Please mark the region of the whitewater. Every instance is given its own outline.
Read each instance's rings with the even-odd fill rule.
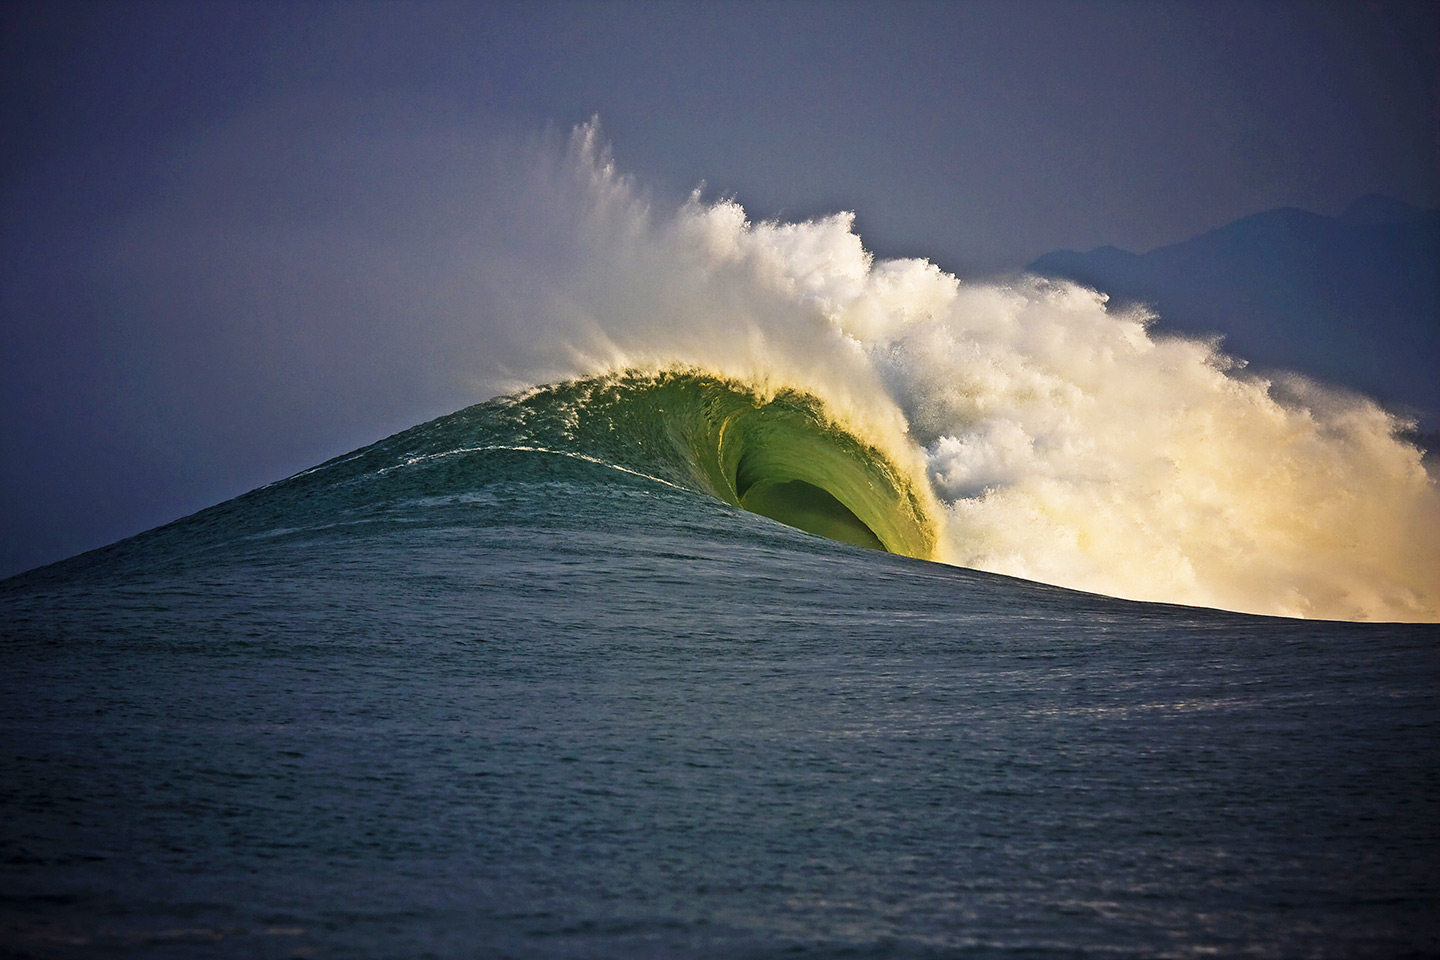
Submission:
[[[595,123],[576,129],[563,156],[536,163],[516,202],[537,226],[525,260],[494,258],[477,266],[508,320],[493,349],[512,387],[631,371],[693,370],[739,382],[761,395],[792,389],[819,398],[827,417],[889,458],[921,486],[938,532],[928,559],[1116,596],[1294,617],[1432,621],[1440,618],[1440,489],[1405,432],[1412,424],[1365,397],[1285,372],[1253,373],[1214,342],[1155,334],[1144,310],[1112,311],[1102,294],[1068,282],[1021,276],[998,282],[964,283],[925,260],[877,260],[865,250],[849,212],[800,223],[751,222],[735,200],[703,201],[699,190],[679,210],[657,210],[615,166]]]

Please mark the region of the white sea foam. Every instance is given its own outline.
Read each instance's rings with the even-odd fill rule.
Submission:
[[[478,265],[486,288],[514,322],[507,350],[491,352],[519,382],[635,367],[689,365],[771,387],[796,386],[821,395],[835,416],[911,468],[928,474],[942,523],[941,560],[1116,596],[1293,616],[1357,619],[1440,620],[1440,495],[1416,448],[1396,437],[1405,424],[1370,400],[1293,377],[1257,378],[1204,341],[1153,335],[1146,314],[1112,312],[1102,295],[1073,284],[1022,276],[1005,283],[967,284],[923,260],[876,261],[864,248],[847,212],[800,223],[751,222],[737,203],[694,195],[677,209],[656,210],[614,166],[594,124],[576,130],[561,161],[543,152],[513,203],[539,210],[512,257],[491,257]]]

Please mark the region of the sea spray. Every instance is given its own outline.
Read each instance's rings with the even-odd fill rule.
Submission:
[[[1398,437],[1408,425],[1370,400],[1291,376],[1257,377],[1210,342],[1153,334],[1143,311],[1111,312],[1103,295],[1070,283],[1021,276],[1004,283],[966,284],[923,259],[874,261],[846,212],[801,223],[751,222],[734,200],[705,201],[698,190],[677,209],[659,212],[618,172],[593,123],[574,132],[562,162],[539,163],[517,202],[541,204],[524,258],[490,258],[476,267],[518,325],[501,357],[516,382],[634,370],[692,369],[745,384],[762,396],[789,389],[820,398],[827,416],[896,463],[927,476],[941,508],[940,560],[1123,597],[1280,615],[1348,619],[1440,619],[1440,495],[1416,448]]]

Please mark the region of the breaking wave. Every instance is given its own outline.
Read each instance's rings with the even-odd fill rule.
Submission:
[[[841,516],[834,504],[858,519],[808,529],[873,546],[864,530],[894,551],[1110,595],[1279,615],[1347,619],[1440,619],[1440,494],[1416,447],[1403,438],[1409,424],[1369,399],[1288,375],[1255,376],[1211,342],[1155,334],[1144,311],[1112,312],[1103,295],[1075,284],[1028,277],[968,285],[924,259],[877,260],[864,248],[848,212],[800,223],[752,222],[733,200],[706,201],[698,191],[676,210],[659,213],[615,167],[593,123],[575,131],[562,160],[540,158],[515,203],[535,212],[522,256],[485,258],[476,265],[505,324],[488,327],[487,359],[508,371],[512,385],[690,370],[703,379],[675,381],[651,398],[741,384],[704,402],[783,410],[772,420],[744,420],[745,454],[732,458],[726,426],[706,435],[703,472],[716,496],[767,514]],[[837,484],[840,455],[819,456],[794,431],[828,422],[873,455]],[[904,514],[894,520],[857,492],[877,474],[908,479],[884,493]],[[784,480],[752,480],[775,466]]]
[[[425,478],[435,495],[541,461],[600,464],[663,480],[833,539],[1112,596],[1298,617],[1440,621],[1440,492],[1407,422],[1366,398],[1286,374],[1258,375],[1208,341],[1158,335],[1145,311],[1113,309],[1102,294],[1071,283],[1027,276],[966,283],[924,259],[878,259],[864,248],[849,212],[798,222],[752,221],[735,200],[702,196],[660,204],[619,174],[593,123],[576,129],[567,142],[501,146],[491,166],[452,172],[427,208],[386,209],[386,233],[326,254],[385,269],[345,296],[379,303],[348,343],[385,356],[364,370],[379,391],[458,374],[476,396],[499,399],[406,432],[342,460],[386,481],[316,488],[292,522],[325,503],[358,506]],[[224,267],[296,256],[347,232],[252,230],[243,222],[206,228],[230,239],[219,251]],[[168,271],[177,244],[163,241],[193,219],[184,206],[139,222],[123,240],[122,274]],[[335,401],[354,385],[316,368],[314,394]],[[416,237],[388,219],[403,213],[405,224],[440,220],[445,243]],[[240,324],[245,301],[219,296],[212,310]],[[315,304],[302,296],[277,312],[304,324]],[[345,473],[329,466],[305,474],[316,482]]]

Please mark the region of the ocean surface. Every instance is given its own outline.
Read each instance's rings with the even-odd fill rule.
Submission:
[[[691,373],[573,381],[469,408],[138,537],[0,583],[0,951],[18,957],[766,958],[771,957],[1411,957],[1440,955],[1440,629],[1433,624],[1314,622],[1114,599],[924,560],[936,547],[934,508],[905,472],[801,394],[760,395],[725,380]]]

